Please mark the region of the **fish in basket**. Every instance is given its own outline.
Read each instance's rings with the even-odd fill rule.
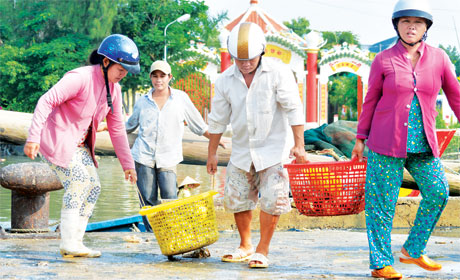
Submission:
[[[309,216],[331,216],[357,214],[364,210],[365,202],[365,191],[366,161],[360,162],[356,159],[351,161],[333,162],[321,162],[297,164],[295,163],[283,165],[288,170],[291,190],[296,207],[300,213]]]
[[[203,193],[185,198],[172,201],[153,206],[144,206],[138,213],[146,216],[152,228],[163,255],[170,256],[186,253],[212,244],[218,240],[218,232],[213,197],[218,192],[214,191],[208,191]]]

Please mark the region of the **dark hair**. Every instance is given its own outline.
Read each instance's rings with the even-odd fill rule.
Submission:
[[[90,54],[89,58],[89,62],[91,65],[102,64],[104,56],[97,53],[97,49],[96,49]]]

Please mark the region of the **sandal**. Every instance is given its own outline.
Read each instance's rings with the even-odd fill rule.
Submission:
[[[221,262],[244,262],[250,259],[254,253],[254,249],[252,249],[248,252],[246,252],[240,248],[237,248],[233,253],[224,255],[221,260],[223,261]]]
[[[266,268],[269,266],[268,262],[268,258],[262,254],[258,253],[255,253],[250,260],[248,264],[250,268]]]
[[[410,256],[405,248],[402,248],[401,252],[406,257],[400,257],[399,259],[401,263],[410,264],[415,264],[424,269],[430,271],[436,271],[442,269],[442,265],[432,260],[427,256],[426,255],[422,255],[418,258],[414,258],[410,257]]]
[[[371,273],[372,277],[376,278],[391,279],[400,279],[404,276],[402,274],[394,270],[394,268],[390,265],[388,265],[383,268],[379,269],[374,269]]]

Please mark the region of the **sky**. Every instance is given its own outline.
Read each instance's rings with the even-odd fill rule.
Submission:
[[[272,0],[258,0],[258,5],[270,16],[279,22],[289,21],[301,17],[306,18],[310,23],[310,29],[321,31],[350,31],[358,36],[359,42],[363,45],[371,45],[396,35],[391,22],[391,16],[397,0]],[[455,46],[460,51],[460,0],[429,0],[432,9],[433,25],[428,32],[427,43],[436,47],[440,44]],[[228,11],[228,18],[227,23],[245,12],[249,7],[250,0],[203,0],[208,7],[210,15],[216,15],[221,12]]]

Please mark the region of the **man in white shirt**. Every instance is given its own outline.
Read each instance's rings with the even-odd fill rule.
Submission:
[[[208,150],[207,172],[213,175],[217,170],[217,149],[220,139],[228,124],[232,126],[232,154],[227,168],[224,199],[224,205],[227,211],[233,212],[241,240],[240,245],[233,253],[222,256],[222,261],[227,262],[249,261],[249,267],[268,267],[268,259],[269,245],[280,215],[289,212],[291,208],[289,198],[289,184],[288,175],[282,164],[289,161],[289,157],[295,157],[298,164],[306,161],[304,146],[304,116],[296,82],[292,73],[286,66],[269,58],[262,58],[266,43],[263,31],[254,23],[245,22],[238,25],[230,32],[228,40],[228,50],[236,62],[217,79],[215,86],[215,95],[212,101],[211,112],[209,116],[209,126],[210,140]],[[254,251],[251,241],[251,227],[252,213],[260,199],[260,241]]]

